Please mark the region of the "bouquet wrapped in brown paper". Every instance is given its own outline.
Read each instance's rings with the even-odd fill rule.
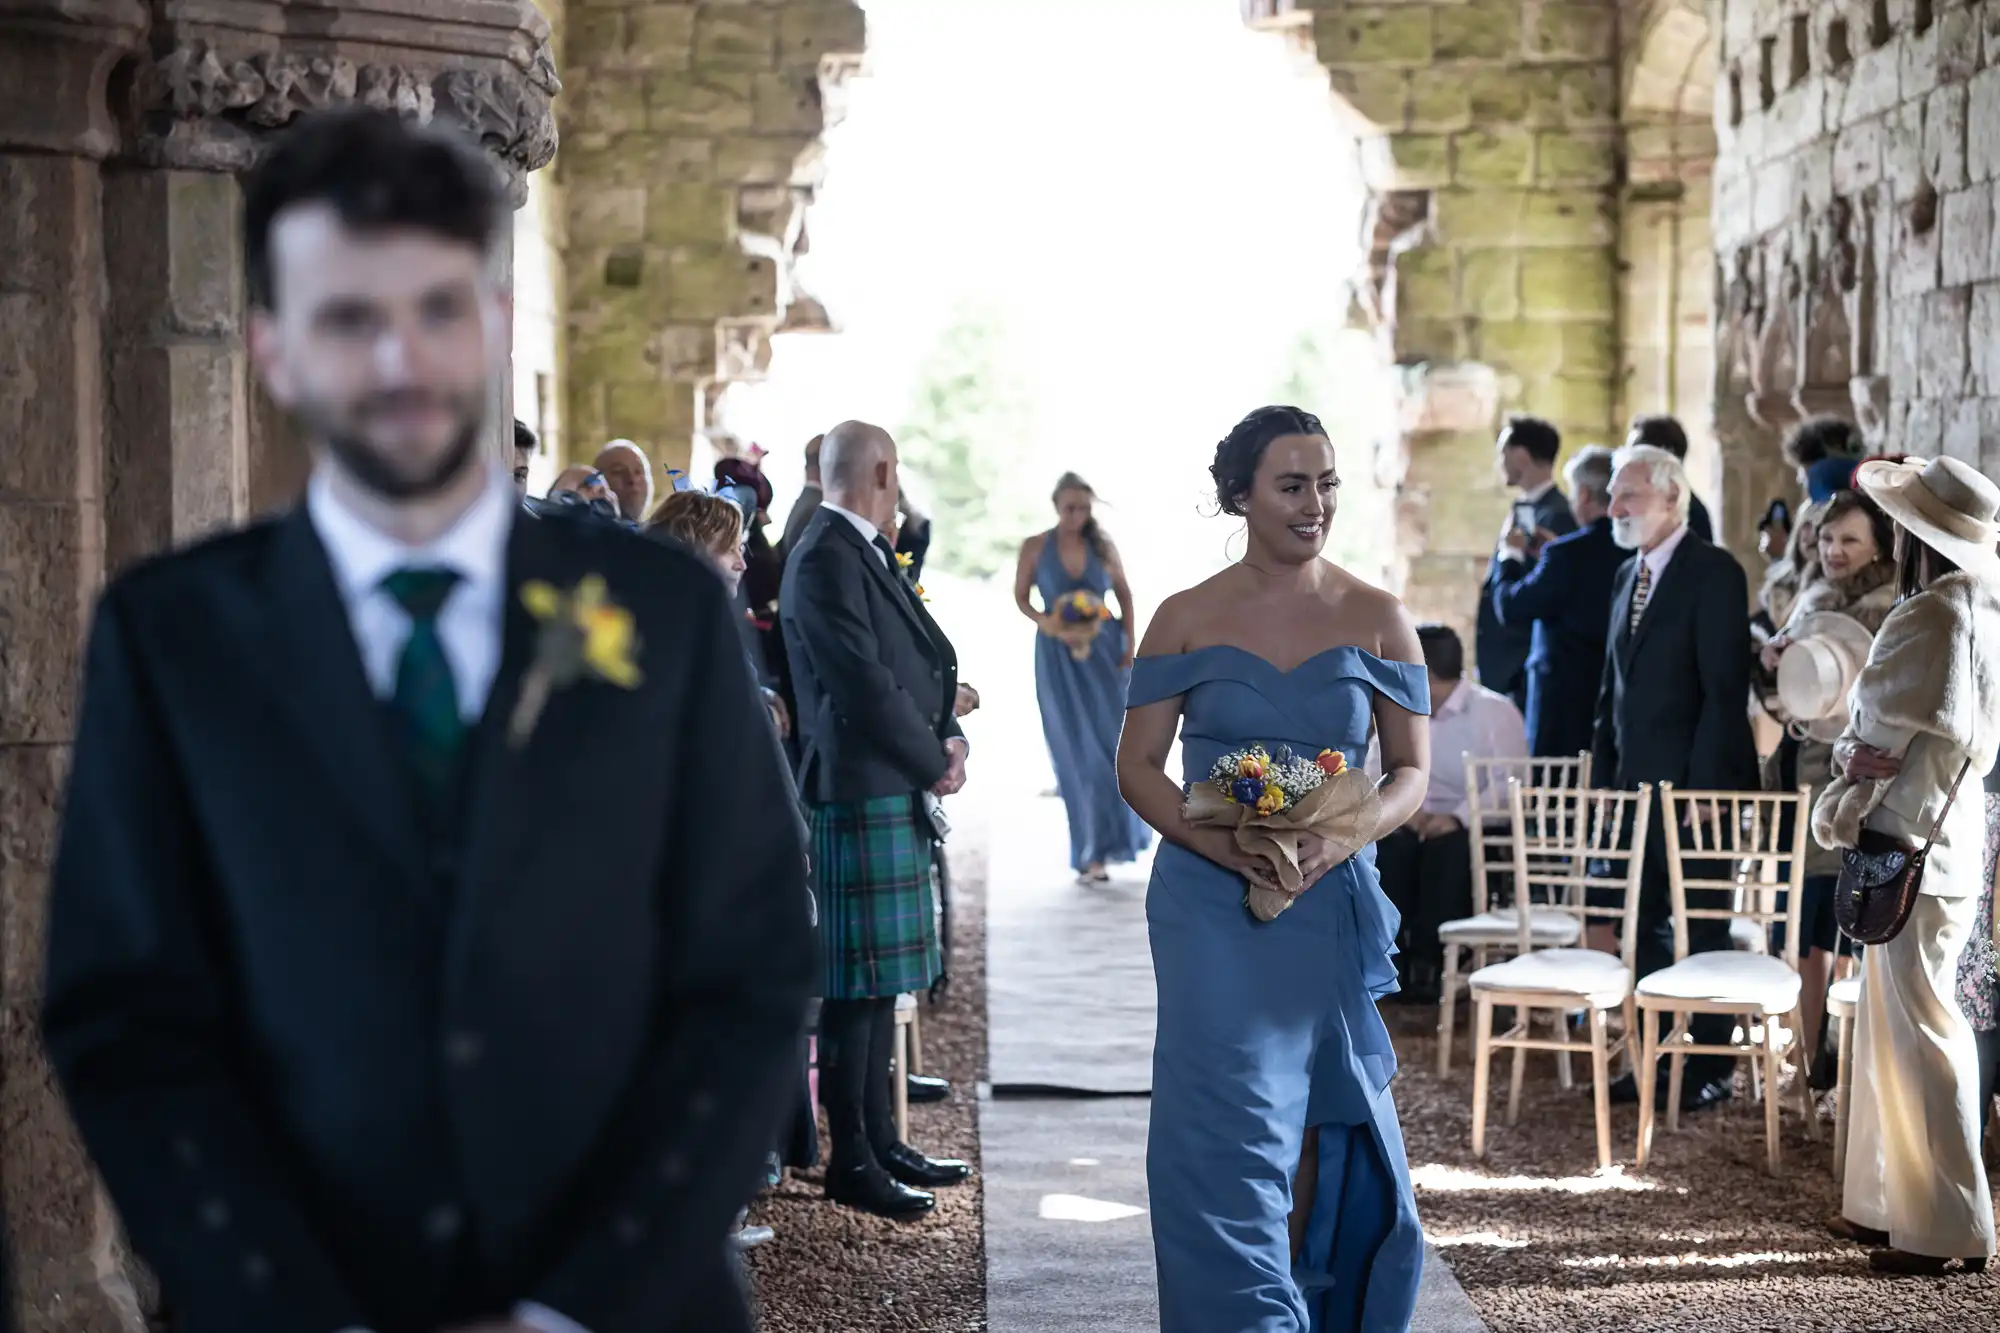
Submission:
[[[1245,904],[1259,921],[1271,922],[1294,902],[1303,884],[1299,853],[1301,836],[1310,833],[1334,845],[1337,866],[1370,842],[1380,820],[1380,800],[1375,785],[1363,772],[1349,767],[1340,751],[1324,750],[1312,760],[1302,759],[1287,747],[1255,746],[1222,756],[1214,766],[1209,780],[1191,786],[1183,810],[1191,825],[1231,829],[1238,848],[1271,862],[1280,890],[1251,883]]]

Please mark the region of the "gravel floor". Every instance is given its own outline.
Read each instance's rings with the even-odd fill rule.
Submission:
[[[2000,1328],[2000,1277],[1884,1278],[1870,1273],[1863,1249],[1831,1240],[1821,1226],[1841,1202],[1831,1171],[1831,1123],[1813,1143],[1792,1106],[1784,1118],[1784,1173],[1775,1180],[1763,1173],[1762,1110],[1749,1102],[1740,1073],[1737,1097],[1722,1109],[1683,1120],[1679,1134],[1656,1133],[1653,1159],[1643,1177],[1629,1171],[1636,1140],[1636,1108],[1614,1107],[1614,1151],[1625,1164],[1597,1178],[1587,1060],[1576,1060],[1578,1088],[1565,1093],[1556,1084],[1554,1056],[1531,1053],[1519,1125],[1504,1126],[1505,1063],[1496,1061],[1486,1161],[1474,1161],[1469,1150],[1471,1070],[1468,1049],[1462,1046],[1446,1081],[1435,1075],[1435,1009],[1385,1005],[1403,1064],[1395,1089],[1425,1224],[1493,1333],[1582,1333],[1593,1330],[1717,1333],[1722,1330],[1965,1331]]]
[[[941,1191],[939,1207],[929,1218],[913,1223],[891,1223],[830,1204],[823,1198],[821,1174],[790,1172],[783,1184],[752,1209],[751,1222],[773,1226],[777,1238],[750,1253],[747,1264],[764,1333],[973,1333],[986,1328],[983,1193],[978,1173],[967,1185]],[[954,838],[954,949],[952,986],[941,1004],[925,1009],[921,1020],[925,1072],[948,1078],[955,1086],[950,1101],[910,1108],[914,1145],[935,1157],[959,1157],[979,1165],[976,1087],[985,1072],[985,855],[978,829]]]

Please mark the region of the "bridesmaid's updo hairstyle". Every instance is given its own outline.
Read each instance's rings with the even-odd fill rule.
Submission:
[[[1216,501],[1221,513],[1238,518],[1246,515],[1243,505],[1253,486],[1254,476],[1271,442],[1287,435],[1328,436],[1319,418],[1297,407],[1274,405],[1257,408],[1242,419],[1218,445],[1210,472],[1215,488]]]

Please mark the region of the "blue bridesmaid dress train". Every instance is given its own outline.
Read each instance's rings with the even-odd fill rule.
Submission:
[[[1090,655],[1079,663],[1063,642],[1044,634],[1037,634],[1035,665],[1037,694],[1046,739],[1068,817],[1071,869],[1080,871],[1087,866],[1133,862],[1150,844],[1151,830],[1129,807],[1119,791],[1115,763],[1130,672],[1121,665],[1126,645],[1124,626],[1112,620],[1102,624]],[[1071,577],[1062,565],[1054,532],[1045,539],[1034,577],[1045,606],[1053,610],[1062,596],[1081,588],[1104,600],[1111,578],[1096,551],[1089,548],[1082,578]]]
[[[1375,1001],[1397,989],[1392,961],[1398,915],[1379,887],[1372,846],[1327,874],[1272,923],[1258,923],[1245,907],[1243,879],[1171,842],[1156,857],[1146,905],[1159,998],[1148,1165],[1163,1333],[1402,1333],[1413,1314],[1424,1246],[1390,1083],[1397,1061]],[[1304,755],[1337,748],[1357,762],[1367,747],[1376,693],[1413,712],[1429,713],[1428,681],[1421,666],[1386,661],[1355,647],[1332,648],[1287,672],[1243,650],[1223,645],[1178,655],[1138,659],[1129,688],[1133,707],[1185,695],[1181,736],[1187,782],[1206,780],[1217,757],[1250,744],[1287,745]],[[1319,1127],[1317,1190],[1303,1250],[1295,1267],[1288,1234],[1293,1179],[1307,1126]]]

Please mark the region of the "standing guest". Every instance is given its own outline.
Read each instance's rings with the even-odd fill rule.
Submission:
[[[1635,418],[1630,425],[1625,443],[1629,446],[1645,445],[1663,449],[1685,466],[1689,443],[1684,427],[1671,415],[1644,415]],[[1698,496],[1690,494],[1687,526],[1694,534],[1711,544],[1715,540],[1712,521],[1705,505]]]
[[[909,578],[914,582],[921,582],[931,543],[933,528],[931,518],[917,508],[907,493],[899,493],[896,532],[892,545],[905,566]]]
[[[1565,473],[1579,530],[1542,545],[1539,559],[1531,558],[1531,535],[1515,529],[1504,543],[1492,597],[1497,620],[1510,628],[1532,623],[1532,642],[1526,669],[1526,720],[1530,754],[1539,757],[1572,757],[1592,748],[1596,698],[1609,637],[1613,588],[1626,555],[1613,538],[1609,511],[1613,453],[1602,446],[1589,446],[1569,461]]]
[[[707,492],[693,490],[673,492],[660,502],[646,526],[648,532],[671,537],[706,557],[718,572],[733,603],[738,603],[743,578],[747,567],[742,551],[744,522],[743,509],[727,497]],[[777,691],[764,685],[764,675],[758,656],[759,646],[747,614],[739,616],[746,659],[780,741],[789,738],[791,728],[788,709]]]
[[[1687,524],[1692,497],[1681,462],[1663,448],[1627,445],[1614,456],[1611,514],[1615,541],[1636,554],[1623,565],[1614,594],[1611,641],[1604,667],[1593,750],[1593,782],[1617,789],[1670,782],[1681,788],[1734,791],[1757,789],[1758,769],[1747,708],[1751,659],[1747,579],[1735,558],[1692,532]],[[1667,871],[1665,820],[1655,818],[1649,831],[1637,917],[1636,972],[1642,978],[1675,962],[1674,933]],[[1685,1057],[1683,1111],[1718,1105],[1730,1096],[1731,1057],[1711,1054]],[[1689,953],[1730,950],[1727,920],[1695,918],[1686,923]],[[1696,1015],[1691,1028],[1697,1043],[1726,1044],[1733,1024],[1723,1015]],[[1637,1101],[1637,1085],[1629,1073],[1612,1086],[1613,1101]],[[1617,952],[1611,927],[1592,926],[1591,947]],[[1715,906],[1702,900],[1716,891],[1694,890],[1687,895],[1690,908]],[[1688,870],[1693,877],[1725,878],[1697,861]],[[1663,1098],[1669,1080],[1657,1081]]]
[[[643,523],[650,512],[655,494],[654,476],[651,462],[641,448],[631,440],[617,439],[606,444],[593,462],[618,502],[620,514],[635,524]]]
[[[741,584],[741,596],[753,619],[760,648],[760,661],[765,681],[785,697],[791,694],[791,674],[781,622],[780,598],[785,559],[769,541],[770,507],[774,498],[774,489],[759,465],[764,451],[753,444],[750,457],[726,457],[716,461],[712,474],[717,485],[739,495],[747,492],[753,498],[747,518],[742,552],[746,567]]]
[[[1984,1270],[1995,1249],[1995,1213],[1980,1152],[1977,1043],[1956,995],[1957,973],[1985,885],[1985,819],[1977,785],[2000,749],[2000,487],[1957,459],[1867,462],[1857,470],[1856,484],[1895,521],[1900,602],[1882,626],[1851,696],[1848,728],[1833,748],[1837,775],[1814,807],[1813,832],[1823,846],[1854,847],[1863,827],[1921,846],[1936,831],[1914,908],[1894,938],[1864,950],[1842,1211],[1830,1224],[1834,1234],[1876,1247],[1870,1265],[1879,1271],[1930,1276]]]
[[[1076,473],[1064,473],[1051,496],[1057,515],[1057,527],[1024,541],[1018,556],[1014,592],[1017,609],[1038,626],[1034,673],[1043,729],[1068,817],[1071,867],[1085,883],[1108,881],[1107,865],[1133,862],[1150,843],[1150,833],[1117,789],[1116,754],[1137,634],[1136,609],[1121,557],[1094,515],[1095,491]],[[1100,622],[1085,656],[1079,659],[1060,635],[1062,599],[1082,591],[1106,607],[1115,596],[1120,616]]]
[[[1842,418],[1823,415],[1805,419],[1791,428],[1781,446],[1783,457],[1794,467],[1800,489],[1815,503],[1823,502],[1835,491],[1849,489],[1852,469],[1860,462],[1866,450],[1864,437],[1855,424]]]
[[[111,583],[96,613],[51,904],[44,1038],[84,1140],[182,1332],[487,1329],[707,1333],[751,1327],[726,1238],[791,1102],[812,969],[803,844],[766,810],[791,798],[774,750],[742,741],[762,725],[718,581],[696,558],[604,523],[527,514],[484,445],[483,410],[508,359],[508,297],[494,276],[509,214],[492,168],[476,148],[379,111],[355,110],[305,117],[245,181],[250,350],[268,391],[306,427],[315,463],[304,504],[289,514],[153,559]],[[565,680],[545,652],[537,618],[569,590],[588,608],[587,667]],[[535,836],[549,822],[592,825],[589,845]],[[713,782],[718,755],[729,756],[727,798]]]
[[[948,796],[963,788],[968,747],[955,715],[957,656],[912,586],[901,577],[880,527],[893,519],[898,488],[896,446],[885,430],[849,421],[828,431],[822,445],[823,502],[788,561],[782,596],[783,620],[799,703],[800,780],[809,815],[822,925],[821,1094],[831,1129],[826,1189],[833,1201],[890,1218],[916,1217],[935,1206],[932,1188],[958,1183],[971,1174],[965,1162],[932,1160],[898,1139],[889,1097],[895,997],[928,990],[940,974],[941,959],[932,880],[932,835],[924,798]]]
[[[1786,792],[1809,785],[1815,798],[1833,776],[1833,747],[1845,718],[1847,693],[1862,662],[1829,640],[1844,630],[1864,643],[1880,629],[1896,600],[1893,528],[1887,516],[1861,493],[1842,490],[1831,499],[1817,523],[1820,578],[1807,585],[1794,604],[1789,622],[1761,651],[1761,665],[1776,679],[1787,656],[1806,653],[1814,670],[1807,672],[1827,713],[1819,716],[1781,716],[1788,725],[1787,741],[1765,765],[1765,789]],[[1835,953],[1853,952],[1839,936],[1833,909],[1834,888],[1841,865],[1838,851],[1810,844],[1800,912],[1803,1040],[1815,1054],[1810,1074],[1815,1088],[1831,1088],[1838,1064],[1826,1055],[1822,1033],[1825,998]],[[1772,953],[1781,953],[1784,945],[1783,922],[1772,926]]]
[[[1442,955],[1437,929],[1443,922],[1464,914],[1472,899],[1470,823],[1472,793],[1465,788],[1466,758],[1517,758],[1527,754],[1523,717],[1510,700],[1464,678],[1464,647],[1458,635],[1447,626],[1431,624],[1416,629],[1428,677],[1432,712],[1428,721],[1432,774],[1421,809],[1377,844],[1378,868],[1383,889],[1402,916],[1396,964],[1405,1002],[1423,1004],[1438,1003]],[[1371,753],[1371,771],[1379,772],[1379,759]]]
[[[2000,1092],[2000,938],[1996,938],[1995,895],[2000,889],[2000,763],[1986,775],[1984,799],[1986,828],[1985,853],[1985,886],[1979,898],[1977,914],[1958,968],[1958,1000],[1974,1033],[1977,1052],[1978,1084],[1976,1137],[1983,1136]]]
[[[821,483],[821,451],[824,435],[815,435],[807,444],[804,451],[804,482],[786,520],[778,547],[781,558],[789,558],[807,524],[822,502],[823,494]]]
[[[517,498],[525,501],[527,496],[533,457],[538,445],[536,433],[517,417],[514,421],[512,463],[512,476]]]
[[[1554,426],[1536,417],[1511,416],[1497,439],[1496,448],[1503,478],[1518,494],[1501,535],[1527,533],[1531,557],[1546,542],[1575,530],[1576,524],[1571,508],[1554,481],[1554,464],[1560,450],[1560,435]],[[1533,640],[1532,627],[1526,622],[1510,625],[1501,622],[1494,605],[1494,593],[1501,580],[1502,556],[1497,552],[1489,564],[1477,612],[1475,645],[1479,683],[1512,699],[1519,710],[1527,707],[1527,663]]]

